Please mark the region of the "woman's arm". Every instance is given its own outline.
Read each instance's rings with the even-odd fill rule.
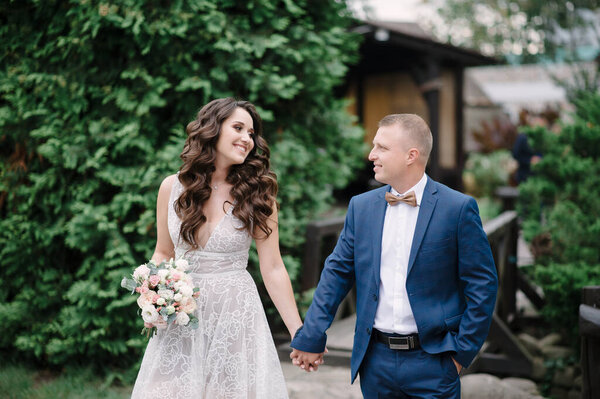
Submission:
[[[297,330],[302,324],[295,301],[289,276],[283,262],[280,252],[279,246],[278,223],[278,216],[276,206],[274,205],[272,214],[268,221],[268,226],[272,229],[272,233],[266,238],[256,238],[256,245],[259,258],[260,269],[263,280],[270,297],[275,305],[285,324],[292,338]]]
[[[171,175],[164,179],[159,189],[157,201],[157,241],[154,253],[151,259],[158,263],[175,257],[174,246],[169,234],[168,227],[168,204],[173,183],[177,176],[175,175]]]

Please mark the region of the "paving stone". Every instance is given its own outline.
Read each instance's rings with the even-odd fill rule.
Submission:
[[[346,399],[358,399],[362,398],[359,381],[358,377],[352,386],[350,382],[350,369],[346,367],[327,366],[327,364],[320,366],[317,372],[307,372],[291,364],[291,362],[282,362],[282,367],[286,382],[290,399],[305,399],[309,394],[311,398]]]

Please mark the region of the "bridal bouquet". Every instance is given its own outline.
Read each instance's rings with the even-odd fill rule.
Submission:
[[[198,327],[198,320],[193,313],[197,307],[195,298],[199,295],[198,288],[194,288],[191,279],[187,273],[189,263],[182,258],[175,261],[171,259],[157,265],[153,260],[136,268],[130,278],[124,277],[120,286],[140,295],[136,301],[141,310],[141,315],[144,321],[144,327],[142,334],[156,333],[156,329],[162,329],[173,323],[182,326],[187,326],[194,329]]]

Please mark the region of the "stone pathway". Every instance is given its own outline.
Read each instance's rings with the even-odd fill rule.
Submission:
[[[286,382],[290,399],[305,399],[308,394],[310,398],[347,399],[362,399],[360,388],[359,378],[350,386],[350,368],[339,366],[328,366],[327,364],[320,366],[317,372],[308,373],[293,365],[288,361],[282,361],[282,367]],[[503,380],[488,374],[472,374],[461,377],[461,398],[466,399],[544,399],[540,396],[534,381],[516,378],[507,378]]]
[[[362,398],[358,377],[354,384],[350,385],[350,369],[346,367],[336,366],[329,366],[325,364],[319,367],[318,371],[308,373],[291,364],[291,361],[283,361],[281,363],[287,386],[290,399],[303,399],[307,397],[314,399],[324,398],[333,399],[358,399]]]

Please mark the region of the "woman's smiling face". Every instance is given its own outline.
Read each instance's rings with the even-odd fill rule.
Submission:
[[[223,121],[216,147],[216,157],[215,164],[226,168],[236,164],[242,164],[250,152],[254,147],[254,142],[253,138],[254,132],[253,120],[250,114],[244,108],[237,108],[229,117]]]

